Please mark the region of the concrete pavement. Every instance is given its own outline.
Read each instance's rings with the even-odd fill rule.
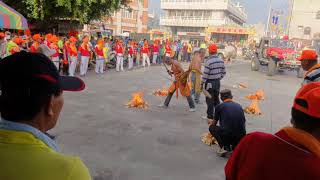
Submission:
[[[61,146],[64,153],[79,156],[83,159],[96,180],[193,180],[197,179],[201,180],[224,179],[224,167],[226,159],[217,157],[214,150],[201,142],[200,135],[208,130],[206,122],[200,118],[206,111],[204,97],[200,100],[204,103],[197,107],[197,112],[193,113],[188,112],[187,100],[180,96],[178,100],[173,98],[169,109],[163,109],[156,107],[164,101],[164,97],[156,97],[151,94],[156,89],[170,85],[166,71],[163,66],[155,66],[148,69],[137,69],[120,73],[112,71],[102,75],[97,75],[92,71],[84,80],[87,85],[86,91],[79,93],[65,93],[65,105],[58,124],[52,133],[57,134],[57,141]],[[256,131],[275,132],[283,126],[289,123],[290,109],[294,95],[300,85],[301,79],[297,79],[293,73],[282,74],[271,77],[262,72],[251,72],[249,63],[244,61],[237,61],[231,65],[227,65],[227,76],[222,82],[222,88],[230,88],[233,92],[236,101],[245,106],[251,103],[243,97],[262,88],[266,94],[266,99],[261,104],[262,116],[247,116],[247,128],[249,132]],[[123,105],[131,99],[131,94],[137,91],[143,91],[145,95],[145,100],[150,104],[150,108],[146,110],[128,109]],[[248,89],[233,89],[232,86],[244,81],[250,85]]]

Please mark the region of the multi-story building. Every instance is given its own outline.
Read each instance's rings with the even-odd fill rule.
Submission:
[[[167,28],[172,34],[177,36],[180,38],[187,37],[191,39],[203,39],[205,36],[205,29],[209,27],[227,26],[240,27],[245,23],[247,19],[247,15],[243,7],[238,3],[236,4],[230,0],[161,0],[161,8],[164,12],[164,15],[160,19],[160,25]]]
[[[107,31],[108,32],[113,35],[119,36],[123,34],[136,32],[137,33],[147,33],[148,17],[148,0],[132,0],[129,4],[127,8],[120,9],[119,11],[113,13],[111,17],[107,17],[99,21],[96,21],[92,23],[96,26],[100,26],[99,30]]]
[[[320,38],[319,37],[320,33],[320,1],[318,0],[290,0],[292,9],[291,10],[291,17],[290,24],[288,28],[289,32],[289,37],[295,39],[303,39],[310,40],[316,37]]]

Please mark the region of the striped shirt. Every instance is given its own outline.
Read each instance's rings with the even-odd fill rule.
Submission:
[[[316,82],[320,82],[320,68],[316,69],[313,70],[305,76],[304,80],[302,84],[303,85],[305,85],[309,83]]]
[[[218,80],[222,79],[225,75],[226,73],[224,63],[224,61],[217,56],[216,55],[212,55],[214,56],[208,57],[210,58],[206,61],[203,73],[202,80],[204,82],[205,82],[209,80]]]

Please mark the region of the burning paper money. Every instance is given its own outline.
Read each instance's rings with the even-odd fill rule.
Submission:
[[[259,101],[257,100],[252,100],[252,101],[251,105],[245,108],[244,111],[245,113],[250,114],[256,115],[260,115],[262,114],[260,109],[259,106]]]
[[[247,99],[252,100],[264,100],[265,97],[264,92],[263,90],[259,90],[254,94],[250,94],[247,96],[246,97]]]
[[[209,146],[210,146],[217,143],[215,139],[211,134],[212,133],[203,133],[201,136],[201,141],[205,144]]]
[[[148,104],[144,101],[143,97],[143,93],[141,92],[137,92],[132,94],[132,98],[131,101],[130,101],[125,105],[128,106],[130,108],[139,108],[144,109],[148,107]]]
[[[240,82],[242,83],[240,83],[236,85],[231,86],[236,89],[241,88],[239,89],[243,89],[248,88],[248,84],[246,83]]]
[[[153,95],[158,96],[167,96],[169,92],[168,93],[168,89],[164,88],[160,89],[159,89],[153,92]]]

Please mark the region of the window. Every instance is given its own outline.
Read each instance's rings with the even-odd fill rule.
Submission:
[[[133,19],[133,11],[123,10],[122,11],[122,17],[125,18],[129,19]]]
[[[303,26],[298,26],[298,30],[301,31],[303,30]]]
[[[304,35],[311,35],[311,27],[306,27],[304,30]]]
[[[320,21],[320,11],[317,11],[316,15],[316,19],[319,19]]]

